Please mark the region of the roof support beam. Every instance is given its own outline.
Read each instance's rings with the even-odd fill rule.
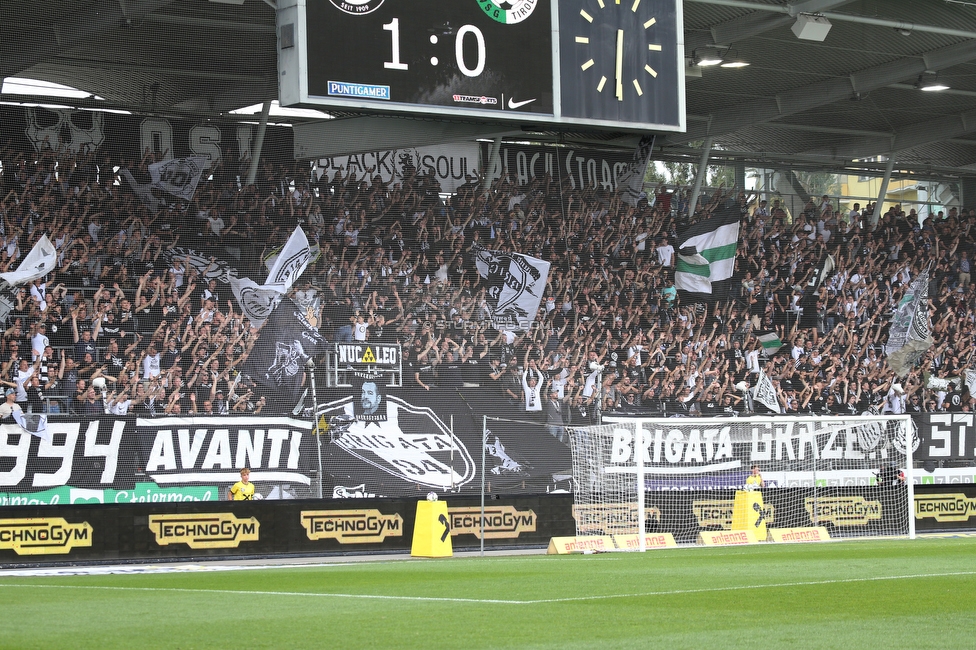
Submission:
[[[856,158],[863,158],[880,154],[889,154],[965,135],[976,131],[976,109],[954,115],[937,118],[898,129],[889,137],[861,137],[848,142],[842,147],[812,150],[804,153],[815,154],[825,154],[847,159]]]
[[[770,121],[806,111],[844,99],[855,92],[863,93],[916,77],[927,70],[937,70],[976,59],[976,40],[959,43],[913,57],[903,58],[856,72],[847,77],[835,78],[801,87],[775,95],[770,101],[751,101],[746,104],[734,105],[711,114],[708,124],[690,125],[686,133],[669,135],[666,140],[669,144],[699,140],[709,136],[718,137],[752,125]]]
[[[134,0],[125,3],[125,10],[118,0],[99,0],[94,6],[67,16],[51,25],[41,27],[16,39],[3,43],[4,56],[0,60],[0,78],[14,76],[41,62],[48,60],[77,46],[90,39],[96,34],[114,26],[124,19],[137,20],[149,13],[169,4],[175,0]]]
[[[901,30],[922,32],[939,34],[964,38],[976,38],[976,32],[935,25],[929,25],[850,14],[822,11],[808,11],[804,13],[816,13],[830,20],[878,26]],[[793,5],[759,4],[742,0],[688,0],[705,4],[743,8],[785,14],[794,17],[799,13]]]

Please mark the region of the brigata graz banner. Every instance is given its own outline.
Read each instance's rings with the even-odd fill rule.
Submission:
[[[437,390],[416,392],[369,386],[365,400],[363,386],[319,392],[319,412],[323,433],[317,441],[311,418],[256,416],[177,417],[141,418],[106,416],[90,420],[50,418],[51,443],[36,437],[15,425],[0,425],[0,506],[88,503],[133,503],[214,500],[226,498],[227,488],[239,479],[239,469],[248,465],[258,496],[267,499],[311,498],[318,494],[319,442],[321,446],[324,497],[414,497],[434,490],[440,494],[480,493],[482,414],[516,419],[490,422],[486,450],[486,490],[495,493],[540,493],[570,489],[571,463],[568,448],[548,434],[544,426],[525,423],[525,415],[484,389]]]
[[[876,484],[881,467],[905,467],[908,439],[896,421],[868,418],[756,418],[744,419],[701,418],[655,419],[604,417],[605,425],[590,431],[582,429],[575,433],[579,446],[587,448],[583,456],[599,473],[635,476],[638,455],[643,459],[646,489],[651,490],[705,489],[733,489],[742,487],[753,465],[758,465],[769,487],[864,486]],[[636,427],[642,427],[643,453],[635,445]]]

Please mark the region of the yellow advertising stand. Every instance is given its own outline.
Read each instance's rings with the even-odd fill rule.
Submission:
[[[555,537],[551,538],[550,543],[547,550],[547,554],[598,553],[609,552],[616,550],[613,537],[607,535],[597,536]]]
[[[746,530],[754,532],[756,537],[760,541],[766,541],[767,537],[766,511],[764,507],[761,490],[740,490],[735,492],[731,530],[736,531],[742,531]]]
[[[439,500],[435,501],[418,501],[411,551],[411,556],[432,558],[443,557],[449,557],[453,555],[450,524],[447,503]]]

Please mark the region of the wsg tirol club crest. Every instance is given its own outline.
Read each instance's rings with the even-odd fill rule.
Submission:
[[[505,24],[513,24],[521,22],[528,18],[533,12],[538,4],[538,0],[477,0],[483,11],[490,17],[498,22]]]

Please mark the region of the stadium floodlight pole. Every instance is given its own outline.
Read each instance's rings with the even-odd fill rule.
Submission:
[[[317,445],[318,467],[317,498],[323,499],[323,473],[322,460],[321,433],[318,424],[317,396],[315,378],[315,362],[310,358],[307,362],[307,366],[309,370],[313,403],[313,411],[312,415],[313,425],[313,429]]]
[[[485,473],[486,461],[486,449],[488,432],[487,423],[487,415],[483,415],[482,445],[481,476],[481,483],[480,526],[480,555],[484,558],[485,518],[485,495],[486,477]]]

